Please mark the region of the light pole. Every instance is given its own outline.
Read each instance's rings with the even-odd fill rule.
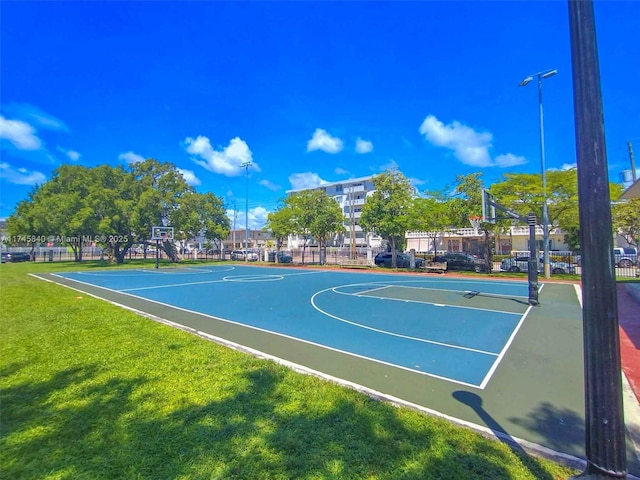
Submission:
[[[529,76],[522,80],[518,86],[525,86],[529,83],[536,77],[538,82],[539,114],[540,142],[541,169],[542,173],[543,204],[542,213],[543,239],[543,254],[544,274],[545,278],[550,278],[549,247],[548,210],[547,199],[546,174],[544,144],[543,109],[542,94],[542,80],[557,74],[557,69],[547,70],[548,71],[539,72]]]
[[[245,161],[240,165],[245,168],[246,178],[246,189],[245,212],[245,263],[248,263],[248,237],[249,233],[248,222],[248,196],[249,188],[248,173],[248,169],[253,163],[249,161]]]

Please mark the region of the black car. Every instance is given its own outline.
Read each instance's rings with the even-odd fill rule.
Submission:
[[[433,260],[435,262],[447,262],[447,270],[457,270],[472,271],[480,273],[481,272],[487,272],[488,268],[487,264],[483,262],[473,255],[466,253],[452,253],[454,252],[435,256]]]
[[[374,259],[374,261],[376,266],[388,267],[389,269],[392,265],[392,252],[378,253]],[[410,268],[410,255],[405,253],[399,252],[396,255],[396,268]],[[415,258],[415,268],[421,268],[424,260],[420,258]]]
[[[278,261],[278,263],[292,263],[293,259],[294,258],[290,255],[282,251],[281,251],[277,253]],[[276,253],[274,252],[269,252],[268,255],[268,261],[271,262],[275,262],[276,260]]]
[[[22,262],[31,260],[31,254],[24,252],[17,252],[13,253],[9,252],[2,252],[2,263],[9,262]]]

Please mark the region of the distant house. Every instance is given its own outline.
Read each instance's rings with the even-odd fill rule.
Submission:
[[[435,237],[435,250],[439,252],[466,252],[474,254],[483,254],[485,238],[483,231],[470,228],[461,228],[445,232],[407,232],[405,236],[407,243],[406,250],[414,249],[419,253],[433,253]],[[512,226],[505,232],[495,237],[496,244],[495,249],[495,254],[508,254],[512,251],[529,251],[529,226]],[[550,250],[566,251],[570,248],[564,241],[564,232],[559,228],[550,230],[549,237]],[[541,250],[543,245],[543,233],[542,228],[536,226],[536,249]]]

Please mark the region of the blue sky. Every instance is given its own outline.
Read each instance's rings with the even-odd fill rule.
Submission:
[[[545,69],[558,69],[558,74],[543,81],[546,166],[555,170],[576,164],[568,7],[565,1],[515,2],[148,2],[3,2],[0,6],[1,48],[0,119],[0,218],[6,218],[36,183],[44,183],[59,164],[116,165],[150,157],[174,163],[198,192],[210,191],[223,198],[230,212],[237,208],[238,229],[243,227],[247,182],[250,226],[259,228],[287,190],[365,176],[396,166],[421,190],[443,188],[459,175],[482,171],[488,185],[507,172],[540,173],[538,96],[535,82],[518,88],[522,78]],[[627,142],[632,141],[640,158],[640,43],[637,30],[640,1],[598,1],[595,6],[610,180],[618,182],[620,172],[630,167]],[[251,160],[248,180],[240,163]]]

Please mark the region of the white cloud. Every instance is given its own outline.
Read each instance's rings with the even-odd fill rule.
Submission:
[[[492,135],[487,132],[479,133],[467,126],[455,121],[446,126],[433,115],[428,115],[420,127],[420,132],[424,135],[428,141],[434,145],[451,149],[456,157],[465,164],[480,167],[486,167],[492,165],[489,149],[491,147]]]
[[[423,122],[419,130],[431,144],[452,150],[456,158],[466,165],[477,167],[488,167],[493,166],[506,167],[527,163],[526,158],[509,153],[498,155],[495,159],[491,158],[490,150],[492,146],[493,136],[490,132],[477,132],[472,128],[455,121],[447,125],[442,122],[432,115],[428,115]]]
[[[137,163],[138,162],[144,162],[145,158],[142,156],[135,153],[131,151],[128,151],[128,152],[120,154],[118,157],[119,160],[122,160],[129,164]]]
[[[384,164],[380,167],[380,171],[395,170],[399,170],[399,166],[395,160],[391,159],[390,161],[385,164]]]
[[[336,167],[334,171],[336,174],[341,175],[348,175],[350,172],[347,170],[340,167]]]
[[[35,129],[27,123],[20,120],[10,120],[0,115],[0,138],[7,140],[13,144],[18,150],[40,150],[43,146],[42,141],[37,137]]]
[[[5,179],[8,183],[23,185],[31,185],[42,184],[46,181],[46,177],[43,173],[35,171],[30,171],[24,168],[13,169],[8,163],[2,162],[0,165],[0,178]]]
[[[330,183],[320,178],[318,174],[310,172],[304,173],[294,173],[288,177],[290,183],[293,190],[312,188],[325,184]]]
[[[186,169],[177,168],[178,172],[183,176],[187,184],[193,186],[199,185],[201,184],[201,180],[195,175],[193,171]]]
[[[44,129],[67,132],[69,132],[68,126],[61,120],[45,112],[37,107],[30,104],[22,103],[12,103],[3,107],[6,112],[11,112],[13,116],[17,117],[36,125]]]
[[[327,153],[332,153],[332,154],[340,152],[343,148],[343,144],[342,140],[336,137],[332,137],[328,132],[321,128],[317,128],[307,145],[307,153],[316,150],[321,150]]]
[[[185,139],[186,151],[190,154],[200,158],[201,160],[194,158],[193,161],[204,168],[215,173],[222,174],[229,177],[242,175],[246,169],[240,165],[247,162],[251,162],[250,170],[259,172],[260,168],[257,163],[253,162],[252,153],[246,142],[238,137],[233,138],[227,146],[220,150],[215,150],[206,136],[199,136],[195,138],[189,137]]]
[[[492,160],[490,151],[492,146],[493,136],[490,132],[477,132],[472,128],[462,124],[456,120],[446,125],[432,115],[428,115],[420,127],[420,131],[431,144],[452,150],[455,157],[463,163],[475,167],[510,167],[516,165],[521,165],[527,162],[526,158],[510,153],[500,154]]]
[[[526,164],[527,162],[526,158],[522,156],[517,156],[509,153],[496,156],[494,160],[496,166],[501,167],[509,167],[519,165]]]
[[[569,164],[567,163],[563,164],[560,169],[560,170],[564,171],[566,170],[577,169],[577,162],[574,162]]]
[[[356,152],[361,154],[368,153],[372,151],[373,151],[373,146],[372,142],[366,140],[362,140],[359,136],[356,141],[356,146],[355,150]]]
[[[263,228],[266,223],[267,216],[270,212],[261,206],[249,209],[248,222],[248,228],[251,230],[258,230]],[[245,221],[246,218],[244,209],[239,209],[237,210],[227,209],[226,214],[230,221],[232,230],[234,225],[234,215],[235,217],[235,230],[243,230],[246,224]]]
[[[264,180],[259,181],[259,184],[273,191],[277,191],[281,189],[281,186],[274,183],[266,179],[262,179]]]
[[[70,160],[75,161],[77,161],[80,157],[81,156],[79,152],[73,150],[69,150],[65,149],[59,146],[55,149],[67,156]]]

